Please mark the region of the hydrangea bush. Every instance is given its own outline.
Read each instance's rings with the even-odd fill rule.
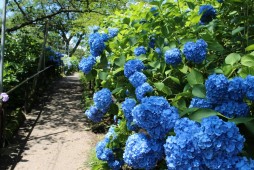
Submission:
[[[242,22],[229,8],[240,14],[239,8],[249,10],[247,3],[240,4],[236,2],[217,1],[207,0],[206,4],[191,1],[185,2],[169,0],[167,1],[139,2],[132,5],[128,4],[128,11],[119,11],[107,18],[97,31],[90,34],[88,40],[90,55],[81,60],[79,66],[86,76],[95,80],[95,93],[93,99],[93,105],[87,108],[85,115],[94,122],[100,122],[105,117],[113,117],[118,120],[102,141],[97,144],[96,151],[97,157],[105,163],[109,169],[232,169],[253,169],[254,165],[254,118],[253,114],[254,86],[254,64],[253,41],[249,39],[251,33],[246,34],[248,25],[242,28]],[[236,21],[232,26],[232,20]]]

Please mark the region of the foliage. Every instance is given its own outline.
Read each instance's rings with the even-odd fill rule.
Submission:
[[[219,169],[228,168],[239,168],[242,161],[247,159],[243,156],[254,159],[253,146],[254,136],[253,129],[254,123],[252,98],[253,90],[252,81],[254,76],[253,29],[253,14],[249,12],[253,7],[253,1],[238,2],[233,0],[224,2],[208,1],[204,4],[200,1],[155,1],[148,3],[139,2],[132,5],[124,12],[117,12],[105,20],[96,34],[100,38],[104,33],[108,33],[109,28],[118,28],[119,32],[117,36],[106,41],[99,40],[101,48],[95,48],[89,43],[90,50],[98,52],[95,57],[96,62],[85,76],[91,80],[95,79],[96,91],[105,88],[111,89],[114,101],[106,115],[114,115],[118,122],[115,128],[116,137],[108,142],[104,147],[113,151],[118,161],[126,161],[122,168],[131,167],[148,169],[153,166],[157,169],[178,169],[178,160],[183,159],[183,167]],[[164,143],[165,155],[162,159],[158,158],[156,165],[139,167],[133,163],[135,159],[141,159],[142,151],[129,151],[128,146],[133,134],[140,133],[149,139],[160,139]],[[186,126],[179,128],[176,122],[187,119],[198,127],[185,136]],[[214,136],[222,134],[225,145],[222,144],[221,139]],[[126,104],[125,98],[134,99],[135,107],[129,100]],[[250,170],[253,165],[253,161],[247,162]],[[185,148],[182,152],[177,153],[179,148]],[[126,154],[134,160],[125,159]],[[198,141],[199,146],[195,146],[193,141]],[[239,145],[230,141],[239,141]],[[199,158],[193,161],[189,158]],[[213,126],[214,121],[219,125]],[[157,53],[159,47],[161,54]],[[210,132],[212,128],[217,128]],[[197,155],[193,155],[194,150]]]

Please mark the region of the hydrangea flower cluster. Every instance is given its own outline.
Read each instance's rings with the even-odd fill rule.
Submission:
[[[104,40],[99,33],[95,32],[97,33],[94,33],[89,36],[89,40],[90,52],[92,55],[93,56],[95,57],[100,56],[106,47],[104,43]]]
[[[86,58],[84,56],[79,63],[79,69],[86,74],[88,74],[92,69],[96,62],[96,58],[91,55]]]
[[[157,16],[159,13],[157,8],[155,7],[151,7],[150,10],[151,14],[152,12],[154,16]]]
[[[244,82],[244,86],[246,89],[246,96],[249,100],[254,101],[254,76],[250,75],[248,75],[245,80]]]
[[[136,101],[134,99],[130,98],[126,98],[124,102],[122,104],[122,109],[125,117],[127,121],[127,128],[130,130],[134,130],[138,129],[137,125],[133,122],[133,118],[132,113],[133,108],[136,106]]]
[[[7,93],[1,93],[0,96],[0,100],[1,98],[3,102],[7,102],[9,99],[9,97]]]
[[[143,54],[146,54],[146,50],[144,46],[141,46],[136,48],[135,47],[134,52],[135,56],[139,56]]]
[[[159,58],[162,54],[162,52],[160,48],[155,48],[155,50],[154,51],[158,54]]]
[[[184,44],[183,52],[186,57],[187,60],[190,61],[191,61],[197,64],[201,63],[205,60],[207,52],[207,43],[202,39],[200,39],[195,42],[197,43],[192,42],[188,42]]]
[[[169,64],[173,66],[175,66],[181,63],[182,59],[181,58],[181,51],[177,48],[172,48],[174,49],[167,50],[164,55],[165,56],[165,60],[167,64]]]
[[[107,161],[107,162],[109,166],[112,170],[120,170],[122,165],[123,165],[123,162],[116,159],[112,149],[108,148],[107,147],[110,141],[110,139],[115,140],[117,138],[117,134],[115,132],[115,127],[113,126],[111,126],[108,131],[108,132],[105,136],[105,138],[96,145],[96,155],[98,159],[103,161]]]
[[[128,137],[128,139],[126,143],[126,145],[123,156],[124,162],[128,165],[136,169],[152,169],[156,166],[157,160],[158,162],[161,158],[162,160],[163,152],[163,144],[161,141],[150,138],[144,134],[142,133],[137,133]]]
[[[108,31],[108,36],[110,39],[116,37],[118,35],[119,29],[117,28],[109,28]]]
[[[142,84],[146,82],[147,78],[142,72],[138,72],[138,71],[136,72],[129,77],[129,79],[130,83],[134,86],[133,87],[137,88],[137,87],[142,85]]]
[[[222,74],[213,74],[208,77],[208,78],[205,83],[206,91],[206,99],[197,98],[193,98],[189,107],[206,108],[208,108],[213,109],[230,118],[237,117],[243,117],[248,115],[250,110],[249,107],[243,100],[245,96],[248,98],[248,93],[251,93],[250,87],[252,86],[254,87],[253,83],[251,81],[253,76],[248,76],[245,80],[239,77],[236,77],[230,80],[229,80]]]
[[[65,56],[59,52],[55,52],[51,47],[47,47],[46,50],[48,53],[49,51],[49,58],[48,56],[49,61],[54,63],[56,66],[61,66],[59,65],[63,64],[62,58]]]
[[[192,98],[189,108],[203,108],[212,109],[213,107],[212,103],[206,99],[202,98],[195,97],[193,98]]]
[[[154,49],[155,47],[155,45],[156,41],[154,40],[157,40],[153,37],[150,38],[149,47]]]
[[[225,122],[216,116],[205,118],[199,123],[192,121],[187,118],[183,118],[178,120],[175,125],[175,130],[176,136],[169,136],[166,141],[166,144],[164,144],[167,165],[169,169],[232,169],[236,166],[236,162],[230,159],[236,157],[240,153],[243,148],[244,142],[245,140],[234,123],[230,122]]]
[[[147,79],[145,75],[141,72],[145,67],[142,61],[138,59],[132,59],[134,60],[129,60],[129,61],[125,63],[124,68],[124,73],[125,77],[127,77],[132,85],[136,88],[135,90],[136,98],[139,100],[137,101],[141,101],[141,100],[147,93],[151,93],[153,90],[152,86],[149,85],[146,81]]]
[[[138,72],[142,71],[145,67],[142,61],[138,59],[132,59],[134,60],[130,60],[125,63],[124,68],[124,73],[125,77],[129,78],[132,75],[136,72]]]
[[[175,122],[179,117],[178,111],[175,107],[171,106],[170,105],[164,97],[154,96],[149,96],[151,97],[146,97],[142,99],[141,103],[135,107],[132,111],[133,121],[140,127],[146,130],[151,137],[157,139],[163,139],[168,132],[174,127]]]
[[[101,121],[101,120],[104,115],[108,110],[113,101],[112,99],[110,90],[106,88],[104,88],[94,94],[93,98],[94,102],[94,106],[91,106],[87,111],[86,109],[85,115],[90,119],[95,122],[97,122]]]
[[[214,6],[208,5],[204,5],[200,6],[198,14],[199,15],[203,14],[202,15],[200,19],[200,23],[203,24],[207,24],[213,20],[216,16],[216,10],[212,7]]]

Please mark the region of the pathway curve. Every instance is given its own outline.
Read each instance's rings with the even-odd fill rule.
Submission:
[[[97,135],[90,131],[84,131],[87,126],[87,121],[84,117],[81,107],[82,88],[77,74],[65,77],[53,84],[52,88],[52,92],[49,98],[48,102],[46,102],[39,117],[25,146],[25,150],[22,152],[20,161],[16,165],[14,169],[17,170],[74,170],[78,169],[87,170],[91,169],[83,163],[88,161],[91,153],[92,148],[94,148],[99,138]],[[34,119],[37,117],[33,114],[27,119]]]

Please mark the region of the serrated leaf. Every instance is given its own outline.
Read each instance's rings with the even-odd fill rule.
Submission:
[[[206,96],[206,91],[205,86],[201,84],[197,84],[196,86],[195,84],[192,90],[192,92],[193,96],[201,98],[205,98]]]
[[[203,76],[200,72],[194,69],[192,69],[190,73],[187,75],[187,79],[188,83],[192,86],[196,84],[203,84],[204,81]]]
[[[126,61],[126,59],[124,55],[119,56],[121,57],[115,59],[114,62],[117,66],[122,67],[123,67]]]
[[[207,117],[219,115],[221,114],[213,110],[209,109],[198,109],[198,110],[190,114],[189,117],[190,119],[198,122],[201,122],[202,119]]]
[[[230,119],[227,121],[234,122],[236,124],[246,123],[251,121],[254,120],[254,117],[241,117],[237,118]]]
[[[246,55],[242,57],[241,60],[241,64],[245,66],[252,67],[254,66],[254,56],[252,55]]]
[[[237,28],[232,31],[232,35],[238,34],[237,33],[242,31],[243,29],[244,31],[244,27],[239,27]]]
[[[232,53],[228,55],[225,59],[225,63],[228,64],[232,65],[236,63],[241,60],[241,56],[237,53]]]
[[[254,50],[254,44],[250,45],[244,49],[246,50],[244,51],[250,51]]]
[[[108,79],[107,78],[108,73],[104,72],[99,72],[98,77],[99,75],[99,79],[104,80]]]
[[[162,91],[163,87],[164,89],[165,84],[161,82],[156,82],[158,83],[154,83],[154,84],[157,90],[158,89],[160,91]]]

